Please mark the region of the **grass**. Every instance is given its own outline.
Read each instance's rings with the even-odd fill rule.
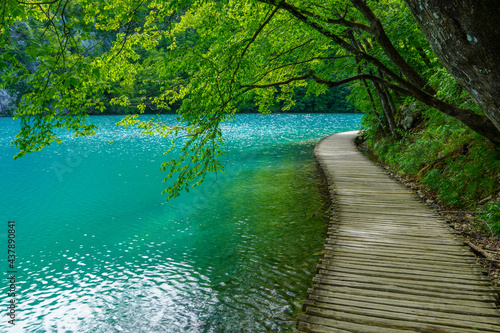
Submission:
[[[486,222],[496,233],[500,235],[500,153],[491,143],[467,128],[458,121],[439,112],[426,109],[422,121],[415,128],[404,134],[402,140],[396,141],[392,138],[377,136],[367,132],[366,144],[378,157],[380,161],[389,165],[397,172],[420,183],[433,193],[441,205],[447,206],[449,209],[474,210],[482,212],[478,217]]]

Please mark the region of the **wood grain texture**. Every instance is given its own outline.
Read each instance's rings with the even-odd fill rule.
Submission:
[[[315,154],[328,180],[335,213],[331,220],[320,262],[301,314],[297,318],[297,332],[389,333],[406,332],[500,332],[500,312],[498,308],[498,295],[482,268],[476,264],[475,259],[461,237],[448,227],[436,212],[422,202],[411,192],[358,152],[354,144],[357,132],[346,132],[330,136],[317,143]]]

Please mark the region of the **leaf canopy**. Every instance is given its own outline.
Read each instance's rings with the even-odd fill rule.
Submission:
[[[1,88],[12,89],[18,82],[24,87],[14,117],[21,119],[21,131],[14,142],[19,151],[17,158],[61,140],[56,135],[56,129],[72,130],[76,136],[95,134],[95,126],[87,123],[88,112],[102,112],[114,106],[134,110],[118,124],[126,126],[138,126],[144,133],[170,138],[174,148],[178,136],[186,137],[180,155],[161,165],[168,175],[176,179],[174,185],[166,190],[171,198],[203,181],[206,173],[224,171],[218,159],[223,152],[223,138],[218,126],[222,122],[232,118],[243,103],[254,102],[262,113],[269,112],[277,103],[285,111],[294,105],[294,92],[307,88],[307,94],[321,94],[327,92],[327,86],[336,86],[343,82],[350,82],[357,104],[362,110],[373,113],[381,122],[391,124],[389,103],[404,103],[415,99],[447,108],[433,100],[432,89],[427,82],[435,71],[442,69],[403,2],[399,0],[343,0],[315,1],[289,0],[199,1],[119,0],[113,2],[81,0],[26,1],[22,2],[8,0],[3,3],[0,42],[0,66]],[[137,115],[147,109],[162,113],[173,109],[178,113],[177,125],[164,124],[154,117],[148,121],[140,121]]]

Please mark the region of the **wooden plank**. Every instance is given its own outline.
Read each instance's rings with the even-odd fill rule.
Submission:
[[[381,285],[410,286],[423,290],[438,290],[450,292],[456,292],[483,293],[486,291],[492,292],[493,290],[491,284],[487,290],[485,284],[456,283],[452,282],[443,282],[426,279],[412,278],[405,276],[400,276],[395,274],[391,277],[383,276],[376,274],[371,275],[367,273],[362,273],[358,274],[345,271],[331,271],[325,272],[322,269],[313,280],[315,283],[328,283],[329,280],[333,280],[352,281],[369,283]]]
[[[364,252],[391,257],[408,258],[420,258],[430,260],[448,262],[455,262],[459,263],[466,262],[474,262],[473,258],[462,253],[457,253],[457,255],[446,253],[441,253],[429,251],[412,251],[409,249],[403,249],[393,248],[389,249],[379,246],[368,246],[355,243],[339,242],[335,242],[335,245],[325,244],[325,250],[330,250],[335,252],[339,251],[352,252]]]
[[[338,209],[334,203],[334,208],[336,208],[339,215],[342,215],[343,217],[362,222],[362,221],[369,222],[398,222],[403,225],[417,225],[423,227],[430,227],[438,228],[444,225],[446,225],[444,221],[440,220],[440,216],[431,216],[427,217],[417,216],[407,216],[403,219],[392,216],[384,216],[383,214],[379,214],[376,216],[372,214],[363,213],[353,210],[349,211],[340,209],[342,204],[338,203],[339,206]],[[436,224],[437,220],[441,222]]]
[[[492,330],[496,327],[500,327],[500,321],[498,317],[492,316],[487,316],[477,313],[470,314],[456,311],[450,312],[436,311],[438,310],[412,307],[408,307],[408,302],[403,306],[397,306],[385,304],[368,302],[362,302],[344,298],[330,298],[316,297],[316,299],[312,298],[304,303],[307,307],[312,306],[328,310],[350,312],[361,314],[365,314],[370,313],[377,316],[390,316],[392,319],[400,317],[404,320],[410,319],[414,316],[424,316],[427,320],[423,322],[429,323],[440,322],[445,325],[452,326],[456,323],[460,326],[488,330]],[[464,320],[464,324],[459,322]]]
[[[465,332],[470,333],[471,331],[490,332],[498,333],[499,326],[483,324],[475,322],[471,322],[454,320],[449,320],[445,318],[430,318],[424,315],[412,314],[414,315],[375,310],[361,309],[349,306],[341,306],[337,311],[315,307],[307,307],[306,312],[308,314],[341,321],[348,321],[373,325],[398,328],[403,329],[419,329],[425,332],[442,332],[439,330],[444,330],[455,333]]]
[[[346,250],[340,247],[339,248],[324,250],[321,253],[325,259],[333,259],[340,255],[347,257],[358,258],[365,260],[372,260],[376,262],[408,263],[417,265],[422,264],[430,264],[449,267],[451,265],[460,268],[467,267],[471,265],[477,265],[475,261],[471,259],[463,258],[460,260],[449,261],[445,259],[443,260],[439,260],[434,257],[418,255],[412,257],[408,256],[404,256],[397,253],[388,253],[390,252],[378,253],[372,250],[372,253],[365,253],[363,249],[359,250],[357,248]]]
[[[500,319],[500,315],[495,308],[487,308],[456,304],[445,304],[435,301],[437,299],[429,298],[424,301],[403,299],[388,298],[382,297],[377,294],[377,297],[338,292],[334,293],[324,292],[310,295],[310,299],[327,303],[339,301],[353,302],[351,301],[361,302],[364,304],[378,304],[396,306],[402,309],[406,308],[427,310],[446,313],[453,313],[462,315],[470,315],[482,317],[496,317],[497,323]],[[477,319],[480,320],[490,320],[488,319]],[[476,320],[474,317],[472,320]]]
[[[449,265],[445,266],[439,265],[426,265],[406,264],[399,262],[396,263],[383,261],[379,262],[367,261],[368,260],[363,261],[358,258],[354,261],[344,256],[334,260],[324,259],[320,261],[319,268],[323,265],[335,267],[354,268],[362,267],[366,270],[372,270],[395,271],[395,272],[411,270],[415,275],[428,275],[446,277],[452,277],[462,279],[479,279],[490,282],[490,280],[486,275],[486,271],[477,269],[476,265],[458,271],[455,265]]]
[[[335,313],[326,313],[319,311],[311,311],[304,316],[299,317],[300,322],[304,322],[319,326],[330,328],[338,328],[345,329],[352,333],[404,333],[408,332],[447,333],[466,333],[481,332],[468,329],[421,323],[408,322],[400,320],[388,320],[366,316],[339,312]]]
[[[363,325],[352,322],[348,322],[336,321],[319,317],[302,314],[298,316],[299,322],[298,327],[300,331],[299,332],[331,333],[346,333],[344,332],[353,333],[414,333],[418,331],[413,330],[384,327]]]
[[[498,295],[468,248],[463,246],[463,239],[443,221],[439,215],[405,187],[395,181],[357,151],[353,143],[356,133],[342,133],[322,139],[315,149],[315,153],[330,185],[334,211],[328,231],[322,258],[313,281],[313,288],[308,290],[308,300],[304,302],[304,312],[297,317],[297,332],[379,333],[438,332],[458,333],[467,332],[500,332],[500,312],[497,307]]]
[[[392,235],[387,235],[384,237],[366,237],[350,235],[343,233],[337,233],[333,239],[333,241],[338,240],[339,242],[343,241],[348,242],[362,243],[379,245],[387,247],[398,247],[412,249],[434,249],[438,251],[442,249],[447,251],[451,250],[470,255],[468,250],[464,248],[463,243],[452,242],[452,239],[446,239],[440,242],[439,240],[436,241],[432,240],[415,238],[413,239],[406,237],[399,237]]]
[[[449,271],[439,272],[413,269],[411,276],[416,279],[446,280],[446,281],[459,283],[463,282],[466,283],[471,282],[491,286],[491,281],[485,276],[471,273],[469,274],[454,274],[451,267],[449,267]],[[342,263],[326,264],[318,264],[319,269],[334,271],[335,269],[348,271],[353,273],[357,272],[361,273],[367,273],[368,276],[375,275],[386,276],[393,273],[399,276],[404,276],[408,275],[409,269],[402,267],[398,268],[392,267],[390,270],[385,267],[380,267],[367,265],[362,267],[358,265],[350,264],[343,262]]]
[[[353,236],[368,237],[376,239],[377,238],[385,238],[394,236],[407,241],[412,241],[416,239],[420,241],[424,240],[429,242],[458,244],[463,245],[463,239],[460,237],[456,237],[450,238],[449,234],[437,234],[433,235],[423,234],[422,235],[413,233],[413,230],[407,228],[403,229],[404,230],[391,228],[363,230],[353,230],[344,228],[340,234],[336,228],[330,229],[332,234],[346,236]]]
[[[348,212],[351,215],[363,215],[378,214],[381,216],[389,218],[395,218],[404,219],[410,217],[419,217],[417,218],[425,217],[430,218],[439,217],[439,214],[435,213],[425,212],[424,211],[420,212],[394,212],[388,211],[384,207],[380,207],[369,209],[366,207],[358,207],[357,209],[353,208],[350,211],[347,207],[341,209],[341,213],[347,215]]]
[[[459,244],[463,244],[465,243],[462,237],[455,232],[448,231],[449,226],[443,226],[443,228],[434,228],[436,233],[430,233],[428,229],[421,228],[417,226],[412,226],[410,225],[403,227],[384,225],[379,224],[375,225],[372,224],[363,235],[370,236],[374,238],[397,237],[408,240],[425,240],[431,242],[437,242],[445,240],[446,242]],[[349,227],[344,224],[349,223],[350,227],[359,223],[354,220],[344,221],[346,220],[331,226],[327,230],[328,235],[340,235],[351,236],[355,232],[359,233],[360,228]],[[338,233],[341,225],[342,233]],[[404,228],[404,232],[400,230]]]
[[[361,245],[368,245],[372,244],[384,247],[386,243],[389,246],[400,246],[410,248],[416,248],[415,244],[424,246],[437,247],[438,251],[441,246],[450,249],[456,249],[457,252],[467,253],[471,252],[468,248],[463,246],[465,242],[461,241],[461,239],[454,239],[454,235],[448,234],[446,238],[426,238],[425,233],[441,232],[439,229],[422,231],[420,228],[416,230],[417,234],[413,237],[406,234],[398,234],[397,231],[390,231],[385,235],[379,235],[383,232],[381,228],[377,230],[378,235],[354,235],[350,233],[356,229],[344,227],[343,225],[339,225],[337,229],[329,229],[327,232],[327,238],[330,242],[331,246],[335,246],[335,240],[339,243],[344,243],[352,247],[358,243]],[[365,225],[356,225],[357,228],[365,228]]]
[[[386,218],[380,215],[376,218],[373,218],[365,214],[360,214],[356,212],[339,212],[339,214],[342,218],[340,222],[362,223],[371,224],[374,226],[379,225],[383,227],[394,225],[394,227],[402,227],[400,228],[413,227],[418,228],[424,230],[433,230],[440,229],[444,231],[447,225],[443,222],[444,223],[436,223],[436,219],[430,218],[426,218],[425,220],[421,218],[413,219],[411,217],[407,217],[404,219],[395,219],[391,217]]]
[[[417,225],[408,224],[404,225],[400,225],[397,221],[393,224],[386,222],[376,224],[367,221],[345,220],[333,227],[328,229],[328,233],[332,235],[337,235],[345,237],[361,237],[371,239],[375,241],[380,240],[387,239],[392,237],[406,241],[407,244],[414,240],[421,242],[425,241],[429,243],[464,245],[463,238],[453,233],[447,232],[448,225],[443,225],[443,227],[423,228]],[[358,226],[365,226],[369,227],[364,229],[358,228]],[[339,233],[339,226],[342,226],[342,232]]]
[[[324,293],[346,293],[354,295],[364,295],[372,297],[375,299],[380,298],[394,299],[412,301],[433,302],[447,305],[468,306],[480,308],[489,308],[497,310],[496,305],[496,301],[494,297],[483,294],[478,295],[476,294],[471,295],[462,293],[449,293],[442,290],[431,291],[425,290],[421,290],[410,287],[400,287],[388,285],[372,285],[368,283],[350,282],[348,285],[342,281],[329,280],[328,284],[315,284],[309,289],[309,294],[316,294],[320,295]]]
[[[415,253],[430,255],[428,256],[453,257],[458,256],[458,260],[473,258],[470,251],[464,247],[457,247],[454,245],[446,245],[440,246],[435,244],[423,243],[417,243],[417,246],[403,242],[391,242],[380,240],[362,241],[358,239],[350,239],[347,237],[329,237],[326,239],[328,242],[328,248],[335,248],[358,249],[365,251],[368,250],[376,250],[374,251],[393,253],[398,252],[402,254],[417,254]]]

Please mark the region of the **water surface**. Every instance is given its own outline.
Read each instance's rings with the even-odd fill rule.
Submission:
[[[315,214],[323,205],[314,179],[315,161],[312,153],[315,142],[332,133],[358,129],[361,116],[353,114],[283,114],[264,117],[259,115],[239,115],[236,120],[223,125],[228,153],[222,158],[228,174],[212,175],[202,186],[168,203],[160,192],[166,186],[161,180],[167,175],[159,170],[170,140],[140,135],[138,130],[116,127],[119,116],[97,116],[90,119],[101,128],[96,136],[76,138],[63,133],[64,142],[14,161],[15,150],[10,144],[19,127],[11,118],[0,118],[0,175],[1,179],[0,220],[6,226],[0,229],[0,251],[7,248],[7,220],[16,220],[18,311],[15,332],[285,332],[293,329],[293,319],[309,287],[325,236],[325,220]],[[0,332],[10,327],[2,314]],[[6,255],[0,257],[1,268],[7,272]]]

